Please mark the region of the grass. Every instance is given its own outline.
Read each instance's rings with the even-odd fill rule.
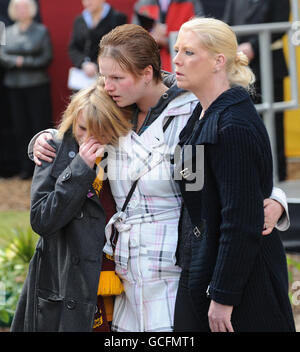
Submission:
[[[3,239],[7,236],[5,236],[11,229],[18,228],[22,228],[26,229],[26,228],[30,227],[30,222],[29,211],[3,211],[1,212],[0,213],[0,248],[2,244],[3,246]]]
[[[8,227],[23,226],[23,225],[26,227],[30,225],[29,211],[4,211],[0,212],[0,228],[3,224],[6,228],[7,225]]]

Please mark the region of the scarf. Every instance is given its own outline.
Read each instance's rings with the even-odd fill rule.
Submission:
[[[109,322],[112,322],[113,312],[114,296],[122,293],[124,289],[121,281],[115,272],[115,265],[113,257],[103,253],[102,264],[98,287],[97,310],[95,314],[94,320],[93,331],[100,332],[110,332]],[[96,164],[97,168],[96,170],[97,174],[95,179],[93,183],[93,187],[98,197],[100,197],[101,190],[103,185],[103,179],[104,171],[102,167],[100,166],[101,158],[96,158]]]

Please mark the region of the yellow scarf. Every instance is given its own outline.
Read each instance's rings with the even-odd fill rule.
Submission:
[[[98,287],[97,295],[103,296],[103,300],[107,318],[107,321],[112,321],[113,307],[114,300],[112,296],[121,294],[124,290],[122,283],[118,276],[116,274],[114,270],[108,269],[110,270],[101,270]],[[93,183],[93,187],[98,197],[100,197],[100,193],[103,186],[103,182],[104,170],[100,165],[101,157],[96,159],[97,170],[97,174],[95,179]],[[103,261],[109,261],[110,263],[109,267],[111,268],[113,264],[113,257],[107,255],[103,255]],[[100,318],[94,320],[94,328],[101,326],[103,322],[102,316],[98,317]]]
[[[100,192],[102,188],[103,184],[103,180],[104,172],[103,168],[100,165],[100,163],[102,158],[100,157],[98,157],[95,162],[97,166],[97,174],[95,179],[93,183],[93,187],[98,197],[100,197]]]

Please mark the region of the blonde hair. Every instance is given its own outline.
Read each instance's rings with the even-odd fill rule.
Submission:
[[[58,131],[58,138],[62,138],[65,132],[71,127],[73,132],[77,122],[78,115],[82,113],[85,116],[87,125],[88,135],[93,135],[96,139],[100,139],[103,134],[109,139],[109,143],[113,144],[117,143],[119,137],[124,136],[131,130],[132,126],[130,121],[132,111],[128,108],[119,108],[114,102],[104,89],[104,82],[102,78],[99,78],[97,82],[91,86],[76,93],[71,98],[71,100],[64,113]]]
[[[15,5],[21,0],[11,0],[8,7],[8,14],[10,18],[14,21],[16,21],[17,20],[15,12]],[[33,0],[26,0],[30,8],[31,17],[33,18],[36,16],[38,9],[37,3]]]
[[[232,29],[225,23],[219,20],[212,18],[195,18],[181,25],[181,30],[189,30],[197,34],[204,48],[212,54],[223,54],[226,58],[226,67],[227,77],[231,85],[240,85],[250,90],[255,80],[255,76],[254,74],[248,65],[248,57],[242,52],[237,52],[238,45],[236,36]]]

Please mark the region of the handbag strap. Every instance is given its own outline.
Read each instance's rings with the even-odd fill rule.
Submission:
[[[125,211],[130,200],[138,182],[139,178],[138,179],[134,181],[128,194],[121,210],[123,212]],[[175,117],[173,116],[169,116],[168,120],[166,122],[163,127],[163,132],[165,132],[168,127],[173,119]]]

